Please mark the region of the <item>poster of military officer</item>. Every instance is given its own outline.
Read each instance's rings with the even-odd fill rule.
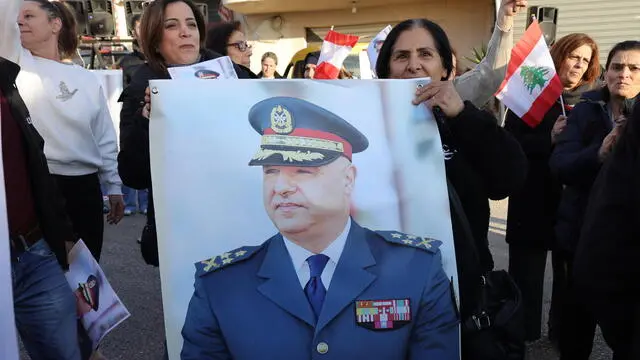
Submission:
[[[458,359],[458,322],[453,288],[455,277],[449,218],[447,204],[444,168],[437,132],[422,125],[430,121],[424,110],[408,105],[397,105],[399,95],[410,99],[416,84],[399,82],[391,83],[304,82],[294,81],[243,83],[227,81],[188,83],[188,88],[160,81],[152,83],[151,156],[157,216],[162,288],[170,359],[248,359],[311,358],[317,354],[327,358],[408,359]],[[414,164],[429,161],[431,165],[407,171],[408,157],[416,158]],[[427,132],[419,137],[421,144],[407,145],[416,129]],[[402,179],[417,176],[422,179],[418,190],[414,180]],[[418,210],[424,219],[418,226],[414,219]],[[214,116],[197,104],[216,109]],[[242,99],[230,95],[242,93]]]

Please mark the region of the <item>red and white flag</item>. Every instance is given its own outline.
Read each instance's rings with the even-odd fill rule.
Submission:
[[[538,23],[535,19],[513,49],[505,78],[495,95],[502,103],[531,127],[535,127],[540,123],[547,112],[560,97],[562,93],[563,87],[555,68],[554,63]]]
[[[314,79],[337,79],[341,68],[345,60],[359,40],[359,36],[342,34],[331,30],[327,34],[321,48],[317,66],[315,72]]]

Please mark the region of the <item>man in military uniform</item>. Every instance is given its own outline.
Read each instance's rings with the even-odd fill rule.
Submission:
[[[442,268],[439,241],[395,232],[373,231],[360,227],[350,216],[350,198],[355,184],[356,169],[352,163],[352,155],[368,148],[367,138],[344,120],[324,109],[303,100],[285,97],[273,97],[257,103],[250,111],[249,120],[254,129],[262,135],[262,145],[248,165],[262,166],[264,203],[267,213],[280,232],[259,246],[242,247],[196,264],[195,287],[182,332],[184,343],[181,354],[182,360],[227,359],[395,359],[459,359],[458,320],[450,284]]]

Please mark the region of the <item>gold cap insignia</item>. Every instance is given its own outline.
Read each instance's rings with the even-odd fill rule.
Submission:
[[[280,134],[287,134],[293,132],[293,119],[289,111],[281,105],[277,105],[272,109],[271,114],[271,128],[275,133]]]

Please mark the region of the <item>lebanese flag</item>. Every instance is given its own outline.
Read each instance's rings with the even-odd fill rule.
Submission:
[[[537,20],[534,20],[513,49],[505,78],[495,96],[507,107],[527,124],[533,128],[540,124],[544,116],[562,94],[563,87],[555,68],[552,58]]]
[[[359,40],[359,36],[342,34],[331,30],[327,34],[321,48],[317,66],[314,75],[314,79],[337,79],[338,76],[343,63]]]

